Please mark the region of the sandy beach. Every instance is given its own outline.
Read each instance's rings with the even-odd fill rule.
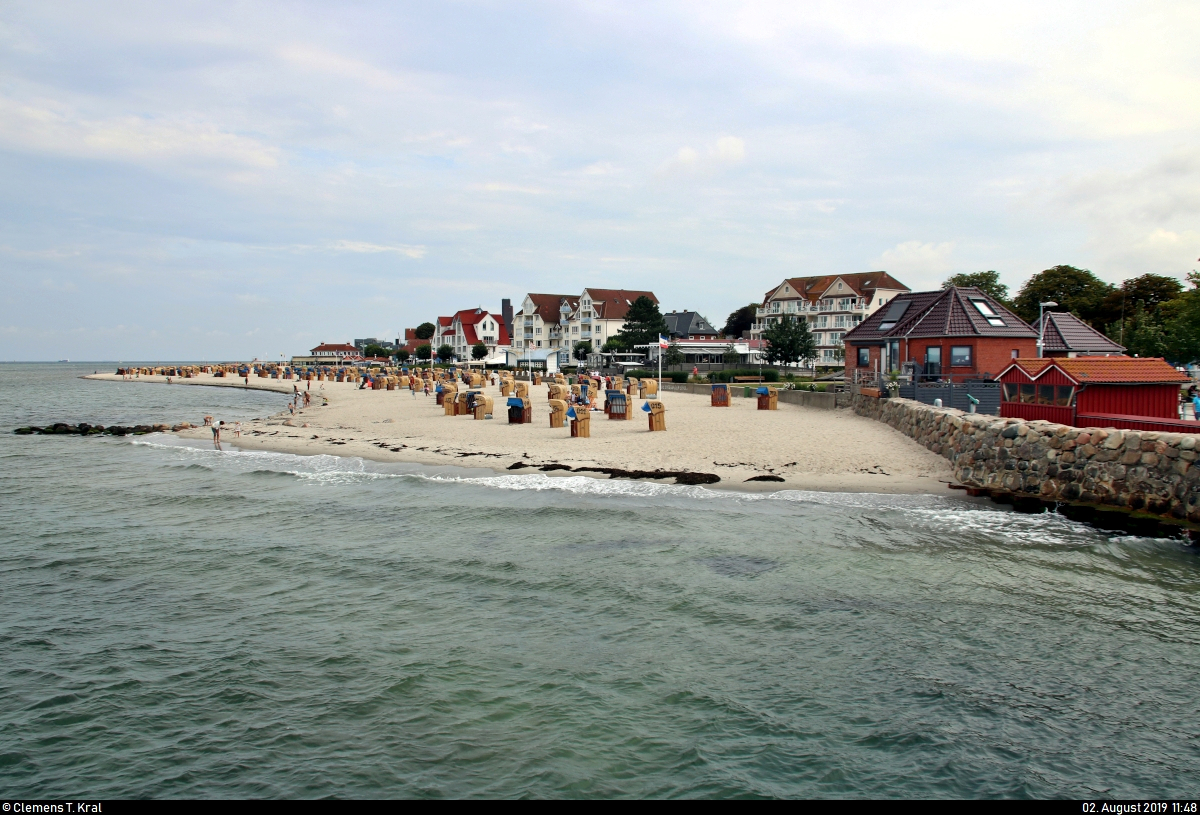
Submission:
[[[794,489],[878,493],[946,493],[953,476],[947,461],[883,424],[845,410],[827,410],[782,404],[777,411],[757,411],[754,399],[733,399],[731,408],[712,408],[708,396],[669,392],[660,395],[666,407],[667,432],[649,432],[640,400],[628,421],[609,420],[602,412],[593,412],[590,439],[571,438],[569,428],[550,429],[546,385],[530,386],[533,423],[510,426],[498,386],[484,389],[496,402],[494,420],[446,416],[433,397],[402,390],[386,391],[359,390],[353,383],[312,382],[313,405],[292,416],[286,411],[245,424],[238,440],[228,430],[223,436],[226,446],[307,455],[356,456],[374,460],[477,467],[503,472],[519,462],[534,468],[550,465],[712,473],[721,478],[713,487],[762,490]],[[294,383],[305,389],[307,383],[251,377],[248,387],[242,378],[202,376],[174,380],[170,386],[246,387],[291,395]],[[212,441],[209,428],[179,431],[181,437]],[[118,374],[93,374],[85,379],[122,382]],[[166,377],[142,376],[134,382],[166,385]],[[163,422],[197,421],[201,416],[162,417]],[[783,481],[747,481],[764,474],[781,477]]]

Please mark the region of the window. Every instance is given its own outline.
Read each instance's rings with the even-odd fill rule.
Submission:
[[[1038,385],[1038,393],[1037,404],[1042,405],[1049,405],[1051,406],[1055,404],[1055,385]]]
[[[925,359],[927,364],[941,364],[941,347],[936,346],[926,347]]]
[[[1068,386],[1058,385],[1057,390],[1056,405],[1060,407],[1069,407],[1073,406],[1075,393],[1073,386]]]
[[[1019,358],[1019,349],[1012,349],[1011,354],[1011,359],[1015,359]]]
[[[870,352],[868,347],[861,347],[857,349],[857,367],[870,368]]]
[[[951,367],[972,367],[972,346],[951,346],[950,363]]]
[[[1003,383],[1003,400],[1006,402],[1017,402],[1019,392],[1017,383]]]
[[[823,334],[819,333],[813,334],[813,339],[815,344],[819,345],[823,344]]]
[[[540,348],[541,346],[542,348],[542,341],[538,340],[540,341],[537,341],[536,346]]]
[[[987,321],[990,326],[997,327],[1005,327],[1005,323],[990,306],[986,301],[972,298],[971,303]]]
[[[1020,384],[1020,402],[1022,403],[1031,404],[1036,402],[1036,386],[1032,384]]]
[[[573,327],[572,325],[572,333],[579,333],[579,327],[578,325],[574,325]]]

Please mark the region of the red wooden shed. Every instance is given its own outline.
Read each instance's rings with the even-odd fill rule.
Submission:
[[[1191,380],[1160,358],[1113,357],[1096,357],[1016,359],[999,377],[1002,387],[1001,416],[1032,420],[1045,420],[1078,427],[1103,427],[1180,432],[1200,432],[1200,424],[1178,420],[1180,386]]]

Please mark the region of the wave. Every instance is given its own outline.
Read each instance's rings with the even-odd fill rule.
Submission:
[[[132,444],[173,452],[189,466],[253,476],[286,475],[311,485],[330,487],[396,480],[416,485],[446,485],[543,494],[557,493],[577,498],[629,500],[719,510],[781,509],[788,515],[787,507],[823,507],[847,511],[870,531],[858,536],[862,543],[887,539],[900,546],[906,539],[901,527],[920,528],[923,543],[941,536],[950,542],[982,537],[1022,545],[1051,546],[1097,545],[1097,530],[1054,513],[1027,515],[1002,507],[958,496],[918,495],[781,490],[773,492],[751,492],[579,475],[551,475],[543,473],[501,474],[450,465],[438,467],[411,463],[390,464],[328,454],[302,455],[268,451],[220,450],[143,436]],[[886,515],[890,519],[877,530],[868,528]]]

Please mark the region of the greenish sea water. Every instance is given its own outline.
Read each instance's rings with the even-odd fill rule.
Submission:
[[[1113,536],[1050,514],[1022,515],[972,499],[793,492],[741,494],[692,487],[444,469],[189,446],[167,436],[100,438],[13,436],[13,426],[59,420],[117,423],[249,418],[282,409],[283,396],[236,390],[78,380],[97,365],[6,365],[0,367],[0,784],[5,797],[630,796],[675,797],[1197,797],[1200,765],[1200,558],[1180,541]]]

